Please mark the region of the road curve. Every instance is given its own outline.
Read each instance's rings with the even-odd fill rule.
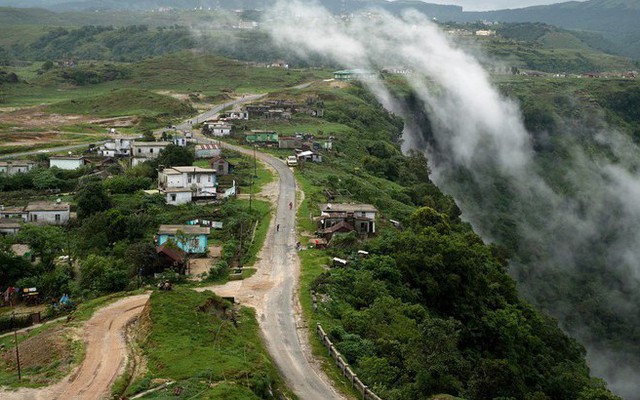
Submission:
[[[300,308],[297,296],[300,271],[300,263],[295,246],[296,240],[296,209],[289,210],[289,203],[295,204],[296,181],[293,172],[280,160],[268,154],[256,152],[256,157],[271,166],[279,176],[279,187],[274,222],[280,229],[270,226],[264,246],[261,263],[268,266],[268,277],[260,276],[265,273],[259,269],[255,276],[257,283],[247,281],[247,285],[260,287],[260,281],[268,283],[264,292],[254,292],[262,298],[252,300],[260,303],[258,319],[268,350],[288,385],[300,399],[319,400],[344,399],[337,393],[326,376],[320,371],[312,366],[306,356],[310,351],[304,352],[305,338],[299,337],[299,333],[305,335],[305,327],[298,329],[296,322],[297,312]],[[253,156],[254,151],[223,143],[224,147]]]
[[[124,333],[125,328],[128,323],[139,316],[149,298],[148,294],[125,297],[97,311],[85,325],[84,330],[84,340],[86,344],[86,353],[83,361],[76,371],[59,383],[53,386],[36,389],[20,389],[16,391],[0,391],[0,397],[4,400],[56,400],[109,399],[111,387],[116,378],[123,372],[127,357],[127,346]]]

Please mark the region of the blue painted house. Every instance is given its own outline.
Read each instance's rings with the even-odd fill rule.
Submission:
[[[167,242],[172,241],[182,250],[189,254],[205,254],[208,248],[208,236],[210,232],[210,227],[203,227],[187,225],[160,225],[158,232],[158,241],[157,245],[161,246]]]

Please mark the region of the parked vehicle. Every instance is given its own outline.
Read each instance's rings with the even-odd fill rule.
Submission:
[[[286,164],[289,166],[297,166],[298,164],[296,156],[287,156],[286,160]]]

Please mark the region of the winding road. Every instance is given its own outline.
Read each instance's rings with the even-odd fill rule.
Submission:
[[[123,373],[127,358],[127,345],[124,335],[124,331],[128,323],[138,317],[149,298],[148,294],[125,297],[97,311],[87,323],[84,328],[84,339],[86,346],[86,353],[83,361],[75,371],[60,382],[50,387],[34,389],[23,388],[16,391],[0,391],[0,397],[4,400],[70,400],[101,399],[110,397],[110,388],[117,377]]]
[[[282,161],[268,154],[256,152],[256,158],[269,165],[277,173],[277,198],[275,202],[276,209],[257,266],[258,272],[250,278],[240,281],[233,281],[225,285],[202,288],[202,290],[211,290],[222,296],[232,296],[238,299],[241,303],[255,308],[264,339],[270,354],[288,385],[299,398],[313,400],[343,399],[317,364],[313,363],[307,335],[307,329],[301,322],[300,307],[297,295],[300,270],[300,263],[295,246],[297,240],[296,231],[296,208],[289,210],[289,202],[295,204],[296,184],[294,174]],[[224,147],[253,156],[253,150],[222,143]]]
[[[270,155],[223,143],[224,147],[256,157],[274,170],[278,178],[273,184],[275,212],[256,266],[258,270],[252,277],[242,281],[234,281],[225,285],[202,288],[197,290],[211,290],[220,295],[236,297],[243,304],[255,308],[266,346],[287,384],[299,398],[307,400],[335,400],[344,398],[333,387],[330,381],[313,360],[307,336],[308,330],[302,325],[299,301],[297,296],[300,263],[295,246],[296,240],[296,208],[290,209],[288,204],[296,202],[296,182],[293,172],[280,160]],[[145,294],[124,298],[97,311],[84,328],[84,338],[86,345],[86,357],[76,371],[56,385],[37,389],[20,389],[16,391],[0,391],[0,397],[4,400],[97,399],[108,397],[110,389],[117,376],[123,372],[127,357],[126,344],[124,333],[127,324],[139,316],[149,297]],[[226,107],[262,98],[264,93],[241,98],[218,106],[176,126],[182,130],[190,130],[193,123],[214,117]]]

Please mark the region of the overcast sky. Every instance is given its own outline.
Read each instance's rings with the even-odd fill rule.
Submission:
[[[567,0],[422,0],[428,3],[441,4],[453,4],[463,6],[465,11],[478,11],[502,9],[513,8],[519,8],[537,5],[543,5],[564,2]]]

